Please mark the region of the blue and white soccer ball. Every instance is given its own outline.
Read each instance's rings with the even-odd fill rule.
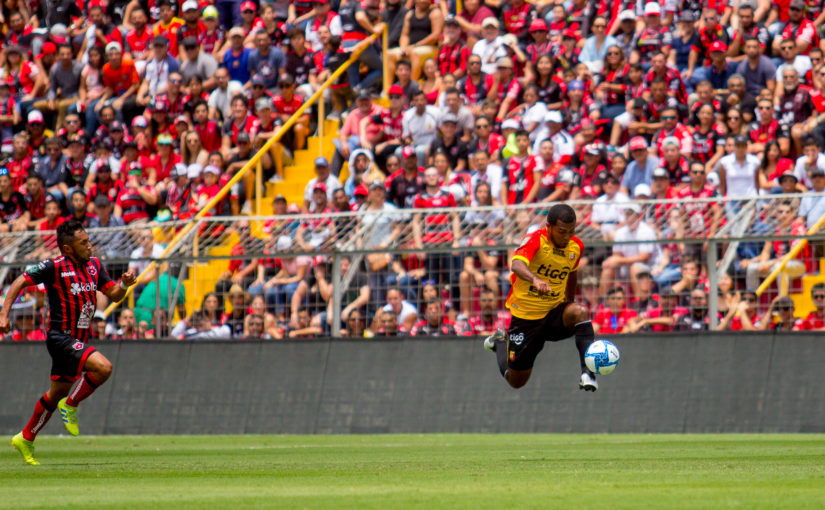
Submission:
[[[587,350],[584,358],[587,368],[594,373],[600,375],[606,375],[612,373],[616,367],[620,358],[620,354],[618,348],[611,342],[604,340],[597,340],[590,345]]]

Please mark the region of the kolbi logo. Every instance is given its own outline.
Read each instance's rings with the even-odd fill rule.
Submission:
[[[82,292],[89,292],[97,290],[97,285],[92,282],[85,284],[72,283],[70,290],[71,293],[76,296]]]

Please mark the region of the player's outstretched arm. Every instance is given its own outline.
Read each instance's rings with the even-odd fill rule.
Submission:
[[[125,296],[128,288],[136,283],[137,279],[135,273],[131,270],[130,270],[122,274],[119,285],[110,286],[105,292],[106,296],[112,301],[117,302],[121,301]]]
[[[27,284],[25,276],[21,275],[12,283],[5,297],[2,308],[0,311],[0,332],[7,333],[10,331],[11,327],[9,316],[10,311],[13,304]]]
[[[532,284],[541,293],[549,293],[551,289],[549,284],[531,272],[526,262],[516,257],[511,264],[511,270],[520,278]]]

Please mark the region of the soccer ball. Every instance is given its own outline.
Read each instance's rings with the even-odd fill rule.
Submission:
[[[584,358],[587,368],[595,374],[604,375],[612,373],[616,367],[620,358],[620,354],[618,348],[611,342],[604,340],[597,340],[590,345],[587,350]]]

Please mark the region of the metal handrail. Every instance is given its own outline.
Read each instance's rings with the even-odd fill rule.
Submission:
[[[170,254],[175,248],[192,230],[198,224],[198,220],[202,218],[221,201],[236,183],[251,169],[256,167],[264,154],[268,152],[297,121],[313,103],[322,97],[324,90],[334,83],[352,64],[356,62],[361,53],[382,34],[378,33],[367,38],[354,47],[349,59],[336,69],[314,94],[310,97],[258,151],[192,219],[183,228],[169,243],[161,256],[163,258]],[[119,301],[111,303],[104,311],[106,318],[133,292],[134,286],[131,286],[126,292],[123,298]],[[155,269],[157,264],[154,260],[138,277],[138,280]],[[257,189],[259,197],[263,189]],[[384,25],[383,33],[388,29]]]

